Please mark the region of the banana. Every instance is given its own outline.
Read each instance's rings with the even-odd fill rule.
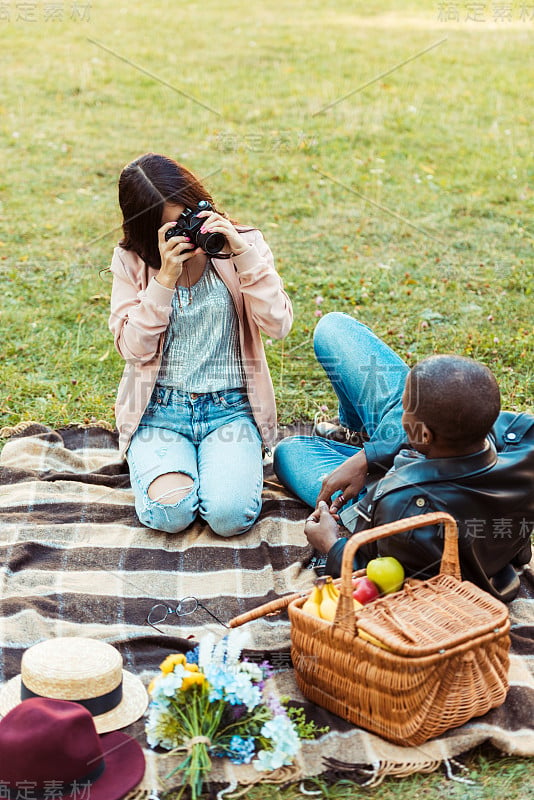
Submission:
[[[309,596],[304,603],[302,607],[302,611],[311,615],[318,617],[320,617],[320,605],[322,597],[322,592],[320,588],[315,584],[312,589]]]
[[[323,597],[320,607],[320,615],[322,619],[329,621],[333,621],[335,617],[337,606],[337,602],[326,592]]]
[[[339,599],[339,594],[340,594],[339,590],[333,582],[332,578],[328,575],[326,578],[326,588],[328,592],[333,599]]]
[[[330,621],[334,620],[339,599],[340,594],[339,590],[333,582],[330,576],[317,579],[308,597],[302,606],[302,611],[311,615]],[[358,600],[354,599],[354,607],[355,611],[361,609],[362,605]]]
[[[320,614],[321,618],[333,622],[336,612],[339,593],[334,585],[330,576],[326,576],[326,578],[322,579],[323,583],[321,604],[320,605]]]
[[[387,651],[391,651],[391,648],[386,645],[382,642],[373,636],[362,630],[358,627],[358,636],[364,640]]]

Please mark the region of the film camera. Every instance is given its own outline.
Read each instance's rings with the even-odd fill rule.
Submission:
[[[178,219],[175,226],[166,231],[165,238],[166,241],[175,236],[188,236],[191,240],[195,247],[200,247],[203,251],[209,255],[216,255],[222,250],[226,243],[226,239],[224,235],[220,233],[201,233],[200,230],[204,222],[204,218],[198,218],[198,213],[202,211],[210,211],[214,208],[207,200],[201,200],[198,204],[196,210],[186,209],[182,213]]]

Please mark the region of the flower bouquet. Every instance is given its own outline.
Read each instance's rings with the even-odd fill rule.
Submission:
[[[240,636],[238,631],[234,631],[216,644],[212,636],[203,638],[197,648],[186,656],[182,654],[169,655],[160,666],[160,673],[148,686],[151,699],[146,726],[147,739],[150,746],[158,746],[184,756],[182,761],[167,777],[182,771],[182,790],[190,786],[192,800],[201,795],[204,782],[211,768],[211,757],[228,757],[234,764],[251,763],[259,771],[270,771],[292,763],[300,748],[298,726],[299,716],[294,723],[288,709],[275,697],[266,692],[265,681],[272,673],[270,666],[241,660]]]

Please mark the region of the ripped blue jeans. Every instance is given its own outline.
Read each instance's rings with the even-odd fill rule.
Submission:
[[[196,394],[156,386],[150,402],[132,439],[127,454],[137,515],[143,524],[156,530],[177,533],[188,527],[198,515],[220,536],[230,536],[242,533],[251,527],[260,513],[263,481],[262,444],[246,393],[242,389]],[[179,472],[194,480],[191,489],[176,503],[163,503],[149,498],[148,489],[154,480],[163,474]]]

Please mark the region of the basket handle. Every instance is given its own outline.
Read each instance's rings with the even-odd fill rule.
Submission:
[[[262,605],[231,619],[228,624],[228,628],[235,628],[248,622],[279,611],[285,608],[294,600],[306,596],[309,592],[300,592],[287,595],[281,597]]]
[[[339,587],[340,593],[334,623],[354,637],[356,630],[356,618],[352,593],[352,580],[354,556],[359,548],[368,543],[379,540],[398,533],[444,522],[445,528],[444,545],[440,568],[440,574],[451,575],[461,581],[458,546],[458,530],[456,522],[452,516],[443,512],[434,512],[410,517],[380,526],[362,531],[349,538],[344,548],[341,573],[341,579]]]

